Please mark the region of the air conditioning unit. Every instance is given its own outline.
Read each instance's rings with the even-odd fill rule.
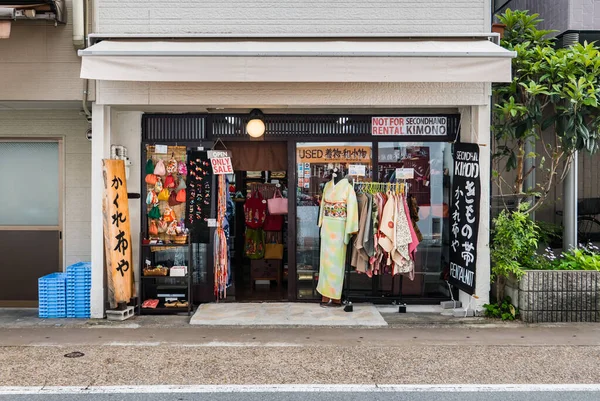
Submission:
[[[53,21],[57,24],[67,24],[67,13],[66,0],[0,0],[0,21],[31,20],[46,20]]]

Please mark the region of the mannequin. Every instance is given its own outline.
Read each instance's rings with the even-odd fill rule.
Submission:
[[[349,181],[344,181],[344,176],[338,167],[330,170],[331,179],[324,187],[319,220],[319,225],[321,229],[321,248],[319,276],[317,290],[322,296],[321,306],[341,306],[341,295],[342,291],[346,258],[346,251],[351,235],[358,231],[358,210],[355,192]]]

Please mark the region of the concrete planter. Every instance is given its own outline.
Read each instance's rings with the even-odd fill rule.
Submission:
[[[548,322],[600,322],[600,272],[592,271],[564,271],[528,270],[521,279],[518,286],[518,298],[513,297],[515,305],[519,307],[522,320],[527,323]],[[511,286],[514,290],[514,282]]]

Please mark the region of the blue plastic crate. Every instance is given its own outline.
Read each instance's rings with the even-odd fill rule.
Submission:
[[[38,314],[40,318],[62,318],[66,317],[66,273],[53,273],[38,279],[38,286],[39,312]]]

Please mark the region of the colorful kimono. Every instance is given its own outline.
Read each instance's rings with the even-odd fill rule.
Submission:
[[[357,232],[359,227],[357,198],[354,189],[347,179],[342,179],[336,184],[330,180],[325,186],[322,201],[320,206],[319,227],[321,227],[321,242],[319,278],[317,290],[323,296],[335,300],[341,299],[345,270],[347,245],[350,241],[351,235]]]

